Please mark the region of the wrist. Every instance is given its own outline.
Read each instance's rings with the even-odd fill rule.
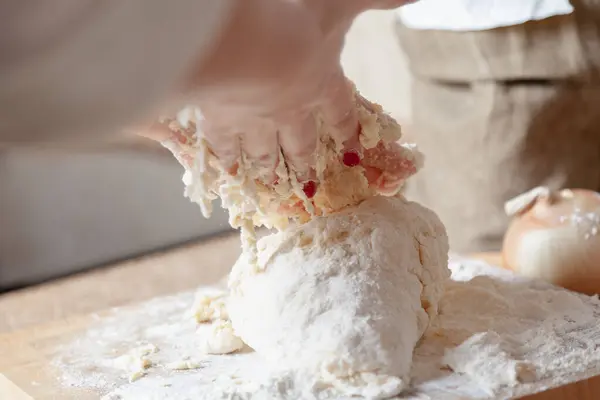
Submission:
[[[295,2],[276,0],[237,0],[231,14],[214,45],[213,49],[192,78],[192,87],[206,93],[227,88],[236,88],[257,85],[274,77],[289,74],[296,68],[295,62],[303,53],[308,51],[306,37],[310,31],[304,28],[308,18],[305,9]]]

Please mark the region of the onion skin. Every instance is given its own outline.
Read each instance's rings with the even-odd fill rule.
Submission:
[[[592,191],[580,189],[569,189],[553,192],[547,189],[541,191],[537,188],[539,195],[527,199],[515,213],[504,238],[503,249],[503,261],[505,267],[527,277],[541,279],[556,285],[575,291],[591,295],[600,293],[600,194]]]

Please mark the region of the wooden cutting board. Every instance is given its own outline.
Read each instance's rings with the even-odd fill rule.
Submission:
[[[75,388],[64,387],[59,381],[60,371],[53,370],[51,362],[59,345],[68,343],[78,336],[84,333],[95,320],[104,313],[98,313],[54,321],[45,325],[0,335],[0,400],[29,400],[33,399],[48,400],[54,399],[67,400],[76,400],[98,399],[100,395],[92,390],[83,390]],[[600,375],[592,378],[573,383],[551,390],[527,396],[523,399],[538,400],[585,400],[600,399]],[[476,256],[492,264],[500,265],[500,257],[496,254],[484,254]],[[133,310],[138,306],[132,305]]]

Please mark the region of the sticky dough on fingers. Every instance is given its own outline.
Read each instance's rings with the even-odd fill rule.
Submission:
[[[280,127],[279,132],[279,141],[282,152],[289,167],[300,182],[317,179],[313,167],[316,162],[316,152],[318,141],[317,123],[313,114],[302,114],[296,117],[287,119]]]
[[[394,195],[399,191],[405,180],[422,167],[422,156],[413,145],[396,145],[401,136],[401,127],[377,105],[368,101],[355,92],[354,97],[354,107],[361,128],[359,138],[365,156],[361,164],[354,167],[348,167],[341,162],[340,151],[342,144],[336,141],[332,126],[324,117],[321,109],[315,109],[310,116],[316,127],[315,173],[319,182],[316,194],[310,200],[305,195],[297,174],[302,172],[302,162],[292,162],[294,155],[286,154],[291,149],[308,149],[312,138],[279,130],[278,142],[280,146],[275,166],[276,184],[265,184],[253,177],[251,161],[247,155],[243,156],[236,175],[232,176],[221,166],[219,158],[208,149],[209,142],[200,128],[192,136],[193,142],[190,146],[196,153],[192,165],[185,165],[186,194],[192,201],[200,203],[208,215],[210,201],[220,197],[225,208],[229,210],[231,224],[235,227],[263,226],[280,229],[284,228],[292,221],[301,223],[310,220],[313,215],[326,215],[357,204],[376,194]],[[203,127],[205,117],[199,112],[188,112],[184,113],[187,119],[175,118],[177,122]],[[378,185],[371,185],[366,176],[373,169],[383,168]],[[300,159],[312,152],[294,153]],[[398,165],[390,171],[386,171],[389,165]],[[264,150],[252,150],[259,154]]]
[[[211,119],[204,119],[198,122],[198,129],[202,131],[211,152],[216,156],[223,167],[228,171],[235,170],[240,160],[242,154],[241,143],[241,132],[235,131],[226,126],[214,124]]]
[[[274,124],[269,121],[264,121],[251,126],[241,137],[241,147],[247,161],[254,171],[254,177],[267,184],[274,184],[277,178],[275,171],[278,162],[279,148],[278,133]]]
[[[360,151],[359,134],[359,124],[356,110],[356,106],[351,83],[341,74],[336,74],[327,87],[321,104],[322,116],[324,123],[331,127],[331,135],[335,142],[340,144],[345,150],[351,150]]]

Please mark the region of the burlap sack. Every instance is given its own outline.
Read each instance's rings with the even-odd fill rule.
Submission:
[[[503,211],[504,201],[539,184],[553,188],[576,187],[600,190],[600,5],[588,1],[584,6],[575,1],[576,13],[511,27],[475,32],[419,31],[408,29],[399,23],[397,29],[399,40],[407,55],[413,77],[412,98],[412,137],[427,156],[426,166],[407,187],[407,196],[431,207],[438,213],[448,229],[452,249],[456,251],[486,251],[499,249],[508,221]]]

